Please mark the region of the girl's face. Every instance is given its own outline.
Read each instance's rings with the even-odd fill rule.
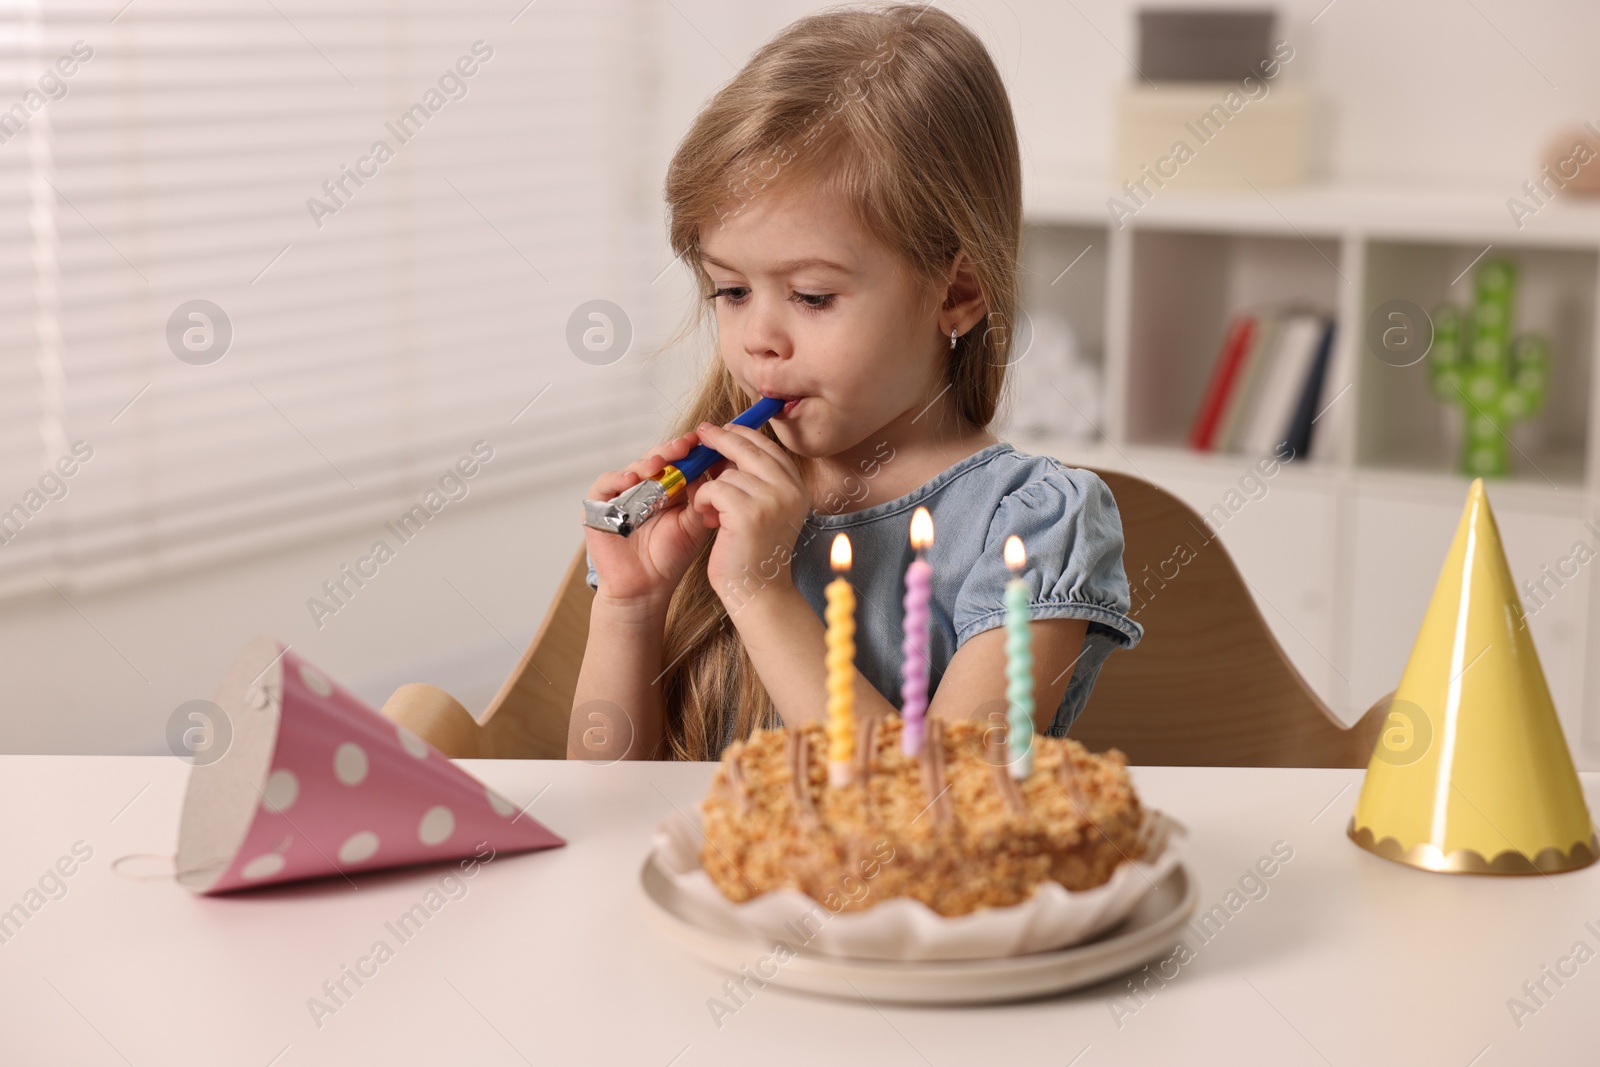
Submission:
[[[793,453],[812,458],[827,457],[875,442],[909,426],[944,388],[946,337],[941,337],[937,300],[919,287],[897,258],[857,225],[843,201],[829,198],[803,182],[794,189],[764,192],[719,222],[701,227],[702,263],[714,283],[720,357],[751,401],[763,394],[793,401],[771,423],[780,442]]]

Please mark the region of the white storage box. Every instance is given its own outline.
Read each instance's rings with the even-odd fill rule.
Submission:
[[[1112,179],[1119,191],[1128,180],[1135,184],[1141,197],[1157,196],[1167,184],[1176,188],[1248,188],[1247,180],[1259,187],[1296,185],[1308,179],[1311,97],[1300,87],[1252,78],[1248,87],[1240,81],[1167,85],[1155,88],[1143,85],[1125,88],[1119,100],[1119,134]]]

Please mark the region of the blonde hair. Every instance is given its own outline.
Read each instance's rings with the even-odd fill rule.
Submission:
[[[665,184],[671,247],[694,272],[704,295],[715,288],[699,257],[701,228],[730,217],[779,183],[810,182],[842,195],[865,230],[896,254],[930,295],[943,292],[957,253],[964,251],[988,310],[985,328],[970,330],[948,354],[951,404],[959,420],[981,430],[993,420],[1003,387],[1018,296],[1017,268],[1021,221],[1021,168],[1012,112],[1001,78],[982,42],[958,20],[929,5],[894,4],[831,9],[799,19],[762,47],[702,109],[672,157]],[[778,726],[774,708],[706,572],[710,538],[672,596],[665,630],[663,696],[672,758],[698,760],[716,758],[731,714],[736,738],[748,737],[754,726]],[[725,424],[749,403],[715,352],[676,435],[703,423]],[[672,345],[715,315],[703,299]]]

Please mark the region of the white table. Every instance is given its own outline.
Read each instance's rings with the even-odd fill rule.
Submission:
[[[94,853],[0,949],[0,1063],[93,1065],[520,1064],[618,1063],[659,1067],[707,1064],[1057,1064],[1488,1065],[1596,1062],[1600,958],[1581,965],[1518,1029],[1506,1002],[1582,942],[1599,951],[1600,867],[1547,878],[1440,876],[1401,867],[1360,851],[1343,834],[1360,782],[1360,771],[1135,768],[1142,797],[1188,823],[1202,912],[1211,909],[1281,839],[1294,857],[1205,944],[1165,987],[1116,1011],[1126,979],[1046,1000],[966,1010],[903,1008],[759,989],[719,1030],[708,1007],[726,977],[689,957],[649,922],[635,886],[651,827],[701,798],[713,765],[463,761],[463,767],[520,803],[570,842],[559,849],[495,859],[408,941],[318,1027],[306,1002],[389,934],[384,925],[421,900],[453,867],[420,868],[212,899],[198,898],[169,879],[135,880],[111,869],[118,856],[173,853],[187,765],[165,757],[0,757],[0,909],[9,908],[81,839]],[[1583,776],[1591,810],[1600,798],[1600,774]]]

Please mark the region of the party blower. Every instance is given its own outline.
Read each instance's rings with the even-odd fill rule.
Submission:
[[[584,525],[601,531],[627,536],[666,506],[668,502],[723,457],[720,453],[701,443],[675,464],[667,464],[658,474],[627,489],[608,501],[584,500]],[[758,429],[782,410],[786,401],[777,398],[763,397],[732,420],[732,424]]]

